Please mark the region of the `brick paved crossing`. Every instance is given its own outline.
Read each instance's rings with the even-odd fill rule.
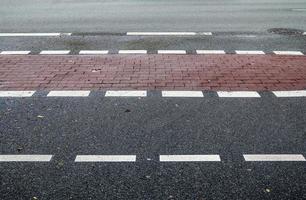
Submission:
[[[0,57],[0,90],[70,90],[95,90],[116,89],[175,90],[254,90],[258,91],[271,90],[298,90],[306,88],[306,56],[257,55],[97,55],[93,56],[67,55],[4,55]]]

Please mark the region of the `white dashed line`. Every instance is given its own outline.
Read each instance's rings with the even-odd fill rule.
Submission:
[[[76,162],[136,162],[136,155],[77,155],[75,161]]]
[[[275,54],[280,55],[304,55],[302,52],[298,51],[273,51]]]
[[[204,162],[217,161],[217,162],[221,161],[220,156],[218,155],[160,155],[160,161],[163,162]]]
[[[302,90],[298,91],[273,91],[274,95],[277,97],[306,97],[306,90]]]
[[[57,37],[63,35],[69,36],[72,34],[70,33],[0,33],[0,37]]]
[[[30,51],[2,51],[0,54],[3,55],[26,55],[30,53]]]
[[[31,97],[35,92],[36,91],[0,91],[0,97]]]
[[[257,93],[259,92],[251,91],[231,91],[233,92],[227,91],[218,91],[217,93],[219,97],[234,97],[251,98],[255,98],[253,97],[257,98],[262,97]]]
[[[304,32],[303,35],[306,35],[306,32]]]
[[[204,97],[203,92],[201,91],[162,91],[162,96],[165,97]]]
[[[119,52],[117,53],[122,54],[147,54],[147,50],[119,50]]]
[[[236,54],[241,54],[244,55],[242,54],[251,55],[262,55],[266,54],[262,51],[246,51],[236,50],[236,52],[235,50]]]
[[[50,97],[85,97],[89,96],[90,92],[91,91],[50,91],[47,96]]]
[[[208,36],[212,35],[212,32],[198,32],[200,33],[194,32],[127,32],[127,35],[130,36],[189,36],[202,35],[210,35]]]
[[[186,54],[186,51],[184,50],[158,50],[158,54]]]
[[[79,54],[84,55],[92,55],[103,54],[101,55],[105,54],[108,54],[109,51],[107,50],[81,50],[79,53]]]
[[[0,155],[0,162],[48,162],[52,159],[52,155]]]
[[[306,161],[303,155],[299,154],[245,154],[243,155],[245,160],[246,161]]]
[[[225,51],[223,50],[196,50],[197,54],[225,54]]]
[[[146,97],[147,95],[147,91],[107,91],[105,95],[105,97]]]
[[[70,53],[70,50],[44,50],[46,51],[41,51],[40,54],[43,55],[65,55]]]

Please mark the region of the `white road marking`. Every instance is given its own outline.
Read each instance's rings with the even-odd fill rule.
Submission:
[[[52,157],[52,155],[0,155],[0,162],[47,162],[51,161]]]
[[[304,32],[303,35],[306,35],[306,32]]]
[[[273,91],[274,95],[278,97],[306,97],[306,90],[302,90],[298,91]]]
[[[255,98],[253,97],[257,98],[262,97],[257,93],[259,92],[251,91],[231,91],[233,92],[229,91],[218,91],[217,93],[219,97],[240,97]]]
[[[236,50],[236,52],[235,50],[236,54],[243,54],[258,55],[262,55],[266,54],[262,51],[246,51]]]
[[[107,91],[105,95],[107,97],[146,97],[147,95],[147,91],[138,91],[140,90],[134,91],[124,91],[120,90],[122,91]]]
[[[82,50],[78,53],[80,54],[83,55],[87,55],[102,54],[108,54],[109,51],[107,50]]]
[[[158,50],[158,54],[186,54],[186,51],[184,50]]]
[[[0,37],[57,37],[62,35],[66,35],[69,36],[73,33],[0,33]]]
[[[2,51],[0,54],[3,55],[26,55],[30,53],[30,51]]]
[[[225,51],[223,50],[196,50],[197,54],[225,54]]]
[[[303,155],[299,154],[245,154],[243,155],[245,160],[246,161],[306,161]]]
[[[85,97],[89,96],[90,92],[91,91],[50,91],[47,96],[50,97]]]
[[[43,50],[45,51],[41,51],[40,54],[43,55],[58,55],[69,54],[70,52],[70,50]]]
[[[304,55],[302,52],[298,51],[274,51],[275,54],[280,55]]]
[[[76,162],[136,162],[136,155],[77,155],[75,161]]]
[[[147,50],[119,50],[119,52],[117,53],[122,54],[147,54]]]
[[[220,156],[218,155],[160,155],[160,161],[163,162],[202,162],[217,161],[221,161]]]
[[[203,93],[201,92],[203,91],[162,91],[162,96],[165,97],[204,97]]]
[[[187,36],[204,35],[212,35],[212,32],[198,32],[200,33],[194,32],[127,32],[127,35],[130,36]]]
[[[0,91],[0,97],[31,97],[35,92],[36,91]]]

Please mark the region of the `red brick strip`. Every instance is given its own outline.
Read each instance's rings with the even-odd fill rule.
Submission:
[[[71,55],[61,56],[25,55],[14,56],[0,56],[0,90],[95,90],[118,89],[173,90],[252,90],[260,91],[267,90],[298,90],[306,88],[306,56],[250,55],[112,55],[90,56]]]

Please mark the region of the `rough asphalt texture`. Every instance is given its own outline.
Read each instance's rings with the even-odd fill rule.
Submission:
[[[139,31],[249,31],[257,31],[262,32],[272,28],[293,28],[306,30],[306,24],[302,22],[305,20],[306,14],[305,10],[294,10],[294,9],[306,9],[306,2],[302,0],[234,0],[230,1],[226,0],[187,0],[177,0],[173,1],[155,0],[121,0],[117,1],[109,0],[95,0],[85,1],[81,0],[65,1],[43,0],[45,1],[33,0],[2,0],[0,10],[0,22],[1,32],[58,32],[114,32]]]
[[[55,157],[48,163],[0,163],[1,176],[0,199],[67,199],[234,199],[305,199],[306,184],[305,162],[254,162],[246,163],[241,154],[254,153],[293,153],[306,155],[305,135],[306,107],[304,98],[277,98],[264,93],[260,99],[223,99],[212,96],[198,99],[149,97],[145,98],[102,98],[97,92],[94,96],[85,98],[47,98],[37,97],[22,99],[0,99],[0,154],[51,154]],[[74,163],[75,156],[79,154],[137,154],[137,163]],[[204,163],[160,163],[157,156],[161,154],[220,154],[222,162]]]

